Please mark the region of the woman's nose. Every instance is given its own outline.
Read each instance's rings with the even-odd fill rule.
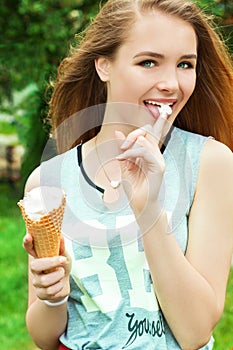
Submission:
[[[159,90],[162,91],[169,93],[171,93],[176,92],[179,88],[179,82],[176,70],[174,69],[166,69],[168,70],[163,70],[160,75],[159,80],[156,85]]]

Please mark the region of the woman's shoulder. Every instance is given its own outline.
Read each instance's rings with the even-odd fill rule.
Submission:
[[[74,157],[76,157],[76,147],[64,153],[60,154],[58,154],[48,159],[44,160],[42,160],[41,164],[32,171],[27,180],[25,186],[25,193],[28,192],[34,188],[37,187],[44,185],[49,185],[50,182],[54,181],[54,179],[59,178],[59,174],[61,170],[64,159],[68,159],[70,156],[70,160],[73,161]],[[51,181],[48,180],[50,179]]]
[[[202,153],[202,164],[208,167],[214,168],[218,168],[220,166],[224,168],[226,167],[227,168],[232,169],[233,165],[233,154],[229,147],[222,143],[213,139],[209,139],[206,143]]]
[[[41,186],[40,185],[40,166],[39,166],[33,170],[29,176],[26,182],[25,187],[25,191],[24,189],[25,195],[28,191],[29,193],[33,188]]]
[[[231,150],[224,144],[213,139],[210,139],[205,145],[202,152],[201,157],[201,161],[199,175],[199,184],[203,189],[203,184],[207,188],[215,190],[219,189],[226,199],[229,198],[232,203],[233,193],[233,187],[232,183],[233,175],[233,154]]]

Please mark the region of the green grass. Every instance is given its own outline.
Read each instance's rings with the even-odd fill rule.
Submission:
[[[21,217],[19,209],[16,204],[19,196],[6,185],[2,184],[0,186],[1,199],[0,204],[0,268],[0,328],[0,339],[1,349],[10,350],[17,350],[21,349],[28,350],[35,349],[26,330],[25,321],[25,314],[27,302],[27,255],[22,247],[22,239],[24,235],[25,229],[24,223]]]
[[[0,339],[1,349],[8,350],[32,350],[37,349],[32,343],[26,329],[25,322],[25,315],[27,304],[27,255],[22,247],[22,239],[24,235],[25,229],[24,223],[16,203],[20,199],[20,195],[14,192],[5,184],[0,184],[0,192],[1,194],[0,207],[0,282]],[[225,309],[222,317],[214,332],[215,340],[214,350],[233,350],[233,338],[232,334],[233,324],[233,270],[231,270],[228,284]]]
[[[215,342],[214,350],[233,350],[233,269],[231,269],[230,275],[229,277],[226,296],[225,309],[220,321],[216,327],[214,332]]]

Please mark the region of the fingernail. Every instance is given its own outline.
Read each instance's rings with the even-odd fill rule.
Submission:
[[[62,256],[59,256],[59,262],[61,263],[65,263],[66,261],[66,257]]]
[[[28,242],[30,240],[30,236],[27,232],[23,239],[23,242]]]
[[[121,154],[115,157],[116,159],[120,160],[124,159],[124,156]]]
[[[128,147],[130,144],[130,142],[128,141],[124,141],[120,148],[123,149],[129,148]]]

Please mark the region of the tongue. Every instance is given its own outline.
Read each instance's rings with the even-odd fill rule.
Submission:
[[[146,104],[146,107],[152,116],[156,119],[160,116],[160,114],[158,106],[149,104]]]

